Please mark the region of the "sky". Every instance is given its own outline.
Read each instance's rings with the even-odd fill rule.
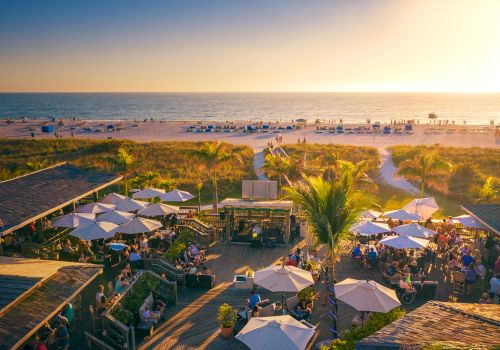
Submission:
[[[500,0],[274,0],[228,1],[216,0],[141,1],[123,0],[1,0],[0,5],[0,92],[7,92],[292,92],[428,92],[500,92]]]

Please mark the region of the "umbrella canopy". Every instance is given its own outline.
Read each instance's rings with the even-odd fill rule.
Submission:
[[[429,197],[427,198],[417,198],[413,200],[402,208],[403,209],[411,213],[419,216],[421,220],[426,220],[432,216],[435,212],[439,210],[439,206],[438,205],[433,197]]]
[[[132,198],[137,199],[151,199],[159,196],[165,194],[165,190],[161,189],[151,188],[147,188],[137,192],[133,193]]]
[[[421,218],[418,215],[407,212],[406,210],[401,209],[399,210],[389,211],[384,213],[384,216],[389,218],[392,219],[406,221],[417,221]]]
[[[177,189],[174,190],[166,193],[159,196],[163,201],[172,202],[184,202],[191,199],[195,197],[195,196],[190,193],[186,191],[182,191]]]
[[[135,214],[127,212],[114,210],[116,211],[111,211],[103,214],[98,217],[96,221],[99,222],[104,221],[113,223],[119,225],[124,223],[134,218]]]
[[[334,285],[336,298],[348,304],[359,311],[377,312],[386,313],[401,304],[394,290],[385,287],[371,280],[359,280],[348,278]]]
[[[374,210],[367,210],[361,214],[361,219],[369,220],[373,220],[376,219],[382,215],[382,213]]]
[[[460,223],[462,225],[466,227],[479,229],[486,230],[486,228],[480,222],[470,215],[462,215],[453,218],[454,222]]]
[[[429,243],[429,241],[425,239],[415,237],[400,235],[396,235],[394,236],[390,236],[386,237],[378,242],[384,245],[398,249],[414,249],[425,248]]]
[[[168,215],[173,213],[177,213],[179,212],[179,208],[175,206],[172,206],[161,203],[157,203],[157,204],[150,205],[149,207],[139,210],[137,214],[150,217],[163,216]]]
[[[86,241],[91,240],[102,239],[107,238],[111,238],[115,235],[118,225],[108,222],[98,222],[85,225],[81,226],[72,231],[70,235]]]
[[[387,224],[383,223],[376,223],[369,221],[363,221],[365,222],[360,222],[355,224],[351,226],[350,231],[358,235],[369,236],[374,235],[391,232],[390,228]]]
[[[399,226],[393,228],[392,231],[397,234],[400,235],[410,236],[420,238],[428,238],[433,236],[437,234],[436,232],[426,228],[422,226],[415,223],[410,223],[412,224],[408,224]]]
[[[310,272],[293,266],[270,265],[270,266],[255,272],[254,282],[260,286],[272,292],[298,292],[305,288],[314,284],[314,281]]]
[[[128,247],[126,244],[122,243],[110,243],[110,249],[115,251],[119,251],[124,249]]]
[[[283,316],[261,317],[252,317],[241,331],[234,337],[253,350],[301,350],[306,349],[307,345],[315,332],[315,328],[311,328],[300,322],[288,315]]]
[[[128,221],[118,227],[116,231],[121,233],[130,234],[134,234],[153,231],[162,227],[162,224],[158,221],[137,217],[136,218]]]
[[[116,206],[116,210],[121,211],[130,212],[139,210],[144,208],[148,206],[149,204],[150,203],[129,198],[127,198],[124,200]]]
[[[52,220],[52,225],[56,227],[75,228],[81,225],[93,223],[95,219],[95,214],[91,213],[73,213],[65,215],[56,218]]]
[[[80,206],[75,210],[79,213],[92,213],[97,214],[106,212],[111,211],[115,209],[115,205],[111,204],[107,204],[98,202],[97,202],[92,203]]]
[[[103,203],[108,204],[112,204],[116,205],[128,197],[123,195],[119,194],[113,192],[105,196],[100,202]]]

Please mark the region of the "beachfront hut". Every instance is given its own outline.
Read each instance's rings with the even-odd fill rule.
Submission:
[[[96,286],[93,282],[103,270],[100,265],[48,260],[5,257],[0,256],[0,349],[22,349],[29,340],[42,326],[59,312],[66,304],[71,303],[75,309],[80,309],[85,312],[81,307],[81,294],[94,295]]]

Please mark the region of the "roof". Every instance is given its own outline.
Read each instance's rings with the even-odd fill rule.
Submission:
[[[293,207],[293,202],[285,200],[264,200],[266,201],[258,200],[249,200],[243,199],[227,198],[220,203],[223,207],[230,208],[260,209],[272,209],[291,210]]]
[[[118,181],[123,177],[110,174],[94,173],[82,170],[69,164],[64,163],[6,181],[0,182],[0,231],[3,235],[11,232],[72,203],[112,184]]]
[[[9,305],[0,309],[0,349],[16,349],[25,343],[43,324],[49,320],[67,303],[74,299],[81,291],[87,285],[101,273],[102,269],[100,265],[85,264],[43,260],[10,258],[2,257],[0,261],[0,276],[11,281],[10,285],[1,285],[1,294],[8,293],[13,296],[17,294]]]
[[[356,349],[360,350],[375,349],[394,349],[402,346],[419,345],[440,342],[452,342],[458,345],[466,345],[487,346],[500,345],[500,305],[494,304],[473,304],[430,301],[400,319],[395,321],[378,331],[363,339],[356,344]]]
[[[496,234],[500,234],[500,203],[495,204],[489,204],[467,205],[462,205],[462,208],[468,213],[475,218],[481,223]]]

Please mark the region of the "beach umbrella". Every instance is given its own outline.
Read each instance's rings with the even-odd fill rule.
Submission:
[[[410,223],[412,224],[408,224],[399,226],[393,228],[392,231],[397,234],[400,235],[410,236],[420,238],[429,238],[437,234],[436,232],[426,228],[422,226],[415,223]]]
[[[149,217],[164,216],[175,213],[179,213],[179,208],[175,206],[172,206],[161,203],[157,203],[152,205],[151,205],[138,211],[138,214],[141,215]]]
[[[128,247],[129,246],[123,243],[110,243],[110,249],[115,251],[119,251],[124,249]]]
[[[421,220],[426,220],[432,216],[435,212],[439,210],[439,206],[438,205],[433,197],[429,197],[425,198],[417,198],[413,200],[402,208],[404,210],[408,211],[408,212],[419,216]]]
[[[190,193],[186,191],[182,191],[177,189],[174,190],[166,193],[159,196],[163,201],[170,202],[184,202],[191,199],[195,197],[195,196]]]
[[[313,285],[314,281],[310,272],[293,266],[272,265],[270,266],[255,272],[254,277],[254,283],[272,292],[298,292],[309,286]]]
[[[358,235],[367,236],[375,235],[385,233],[391,232],[390,228],[387,224],[383,223],[377,223],[369,221],[364,221],[355,224],[350,227],[350,231]]]
[[[308,343],[315,333],[315,327],[311,328],[288,315],[281,316],[261,317],[252,317],[239,333],[234,337],[253,350],[302,350],[306,349]]]
[[[96,221],[98,222],[105,221],[113,223],[119,225],[124,223],[134,218],[135,214],[127,212],[114,210],[116,211],[111,211],[103,214],[99,216],[98,217]]]
[[[73,236],[86,241],[91,240],[110,238],[114,237],[118,225],[108,222],[97,222],[81,226],[72,231],[69,235]]]
[[[361,219],[369,220],[373,220],[376,219],[382,215],[382,213],[374,210],[367,210],[362,213],[360,217],[361,217]]]
[[[75,228],[81,225],[89,224],[95,221],[95,214],[91,213],[73,213],[65,215],[56,218],[52,220],[52,226],[56,227]]]
[[[147,188],[137,192],[133,193],[132,198],[137,199],[151,199],[159,196],[165,194],[165,190],[161,189],[151,188]]]
[[[463,215],[459,216],[453,217],[453,221],[462,225],[469,228],[473,228],[477,229],[486,230],[485,226],[480,223],[480,222],[470,215]]]
[[[102,198],[100,202],[103,203],[108,204],[112,204],[116,205],[128,197],[120,194],[114,193],[111,193]]]
[[[401,209],[399,210],[389,211],[384,213],[384,216],[389,218],[392,219],[406,221],[417,221],[421,218],[418,215],[407,212],[406,210]]]
[[[116,210],[121,211],[130,212],[139,210],[144,208],[148,206],[150,204],[147,202],[141,201],[129,198],[127,198],[124,200],[116,206]]]
[[[359,280],[348,278],[340,282],[336,283],[334,287],[335,291],[335,297],[340,300],[350,305],[358,311],[386,313],[395,308],[401,305],[401,304],[394,290],[381,285],[375,281],[369,280]]]
[[[98,202],[94,202],[92,203],[80,206],[76,208],[76,212],[81,213],[92,213],[97,214],[106,212],[111,211],[115,209],[115,205],[111,204],[107,204]]]
[[[126,222],[118,227],[116,231],[121,233],[130,234],[135,234],[140,233],[149,232],[153,231],[162,227],[162,224],[158,221],[153,220],[144,218],[137,217],[133,219]]]
[[[425,248],[429,244],[429,240],[424,239],[415,237],[401,235],[397,235],[391,236],[386,237],[378,242],[387,246],[392,247],[396,249],[416,249]]]

